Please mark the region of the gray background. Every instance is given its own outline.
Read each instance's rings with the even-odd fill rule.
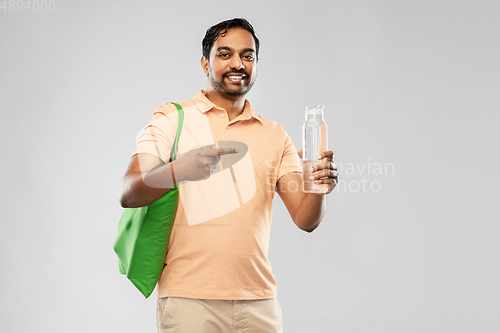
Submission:
[[[254,25],[261,44],[258,79],[248,98],[258,114],[281,123],[300,148],[304,104],[324,104],[329,133],[329,145],[342,169],[343,187],[328,196],[328,211],[320,227],[310,235],[295,227],[278,195],[275,199],[270,252],[286,332],[500,332],[500,298],[498,174],[500,44],[500,1],[297,1],[291,2],[163,1],[55,1],[55,11],[13,10],[0,10],[0,88],[2,163],[0,256],[1,264],[0,332],[156,332],[156,292],[147,300],[120,274],[112,247],[121,210],[118,201],[120,182],[130,158],[138,131],[149,121],[155,108],[171,100],[188,100],[207,85],[200,64],[202,38],[208,26],[232,17],[245,17]],[[390,166],[379,174],[378,163]]]

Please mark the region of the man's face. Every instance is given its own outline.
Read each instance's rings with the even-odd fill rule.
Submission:
[[[228,30],[224,37],[220,37],[215,41],[210,54],[210,61],[208,62],[202,58],[202,65],[209,78],[209,86],[221,94],[228,96],[243,96],[250,91],[256,77],[257,64],[254,39],[251,33],[244,29],[238,28],[233,28]]]

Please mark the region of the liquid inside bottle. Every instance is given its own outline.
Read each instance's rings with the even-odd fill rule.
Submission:
[[[302,127],[302,146],[303,151],[302,156],[303,180],[303,191],[307,193],[326,193],[328,189],[328,184],[317,184],[309,178],[314,174],[310,170],[311,167],[323,161],[317,159],[318,155],[328,149],[327,144],[327,126],[323,119],[323,106],[305,106],[305,121]]]

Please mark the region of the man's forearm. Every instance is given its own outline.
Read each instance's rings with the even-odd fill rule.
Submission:
[[[172,177],[172,172],[170,166],[174,161],[166,164],[159,166],[145,174],[137,173],[131,174],[124,180],[123,187],[123,193],[121,201],[122,207],[129,207],[129,208],[145,206],[153,202],[170,189],[173,188],[174,184]]]
[[[308,232],[312,232],[320,223],[325,213],[326,209],[326,195],[323,194],[307,193],[302,202],[298,208],[295,217],[295,222],[298,227],[303,230]]]

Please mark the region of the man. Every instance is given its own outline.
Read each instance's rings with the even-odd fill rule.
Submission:
[[[169,158],[177,126],[177,109],[170,103],[156,109],[154,117],[145,129],[135,150],[123,181],[121,203],[123,207],[140,207],[151,203],[175,185],[179,184],[180,201],[170,240],[164,269],[158,283],[158,301],[157,316],[159,332],[282,332],[281,310],[277,300],[276,284],[268,258],[272,200],[275,192],[279,194],[296,225],[304,231],[311,232],[318,226],[325,212],[326,202],[325,194],[331,193],[338,181],[337,168],[333,162],[333,151],[322,152],[318,159],[322,161],[314,167],[314,180],[320,184],[328,184],[328,191],[324,194],[303,193],[302,188],[301,151],[297,152],[290,138],[280,125],[256,114],[245,97],[256,80],[259,42],[250,23],[243,19],[234,19],[222,22],[208,29],[203,42],[202,68],[208,78],[207,91],[201,90],[192,100],[180,103],[185,113],[184,125],[179,142],[178,158],[170,163]]]

